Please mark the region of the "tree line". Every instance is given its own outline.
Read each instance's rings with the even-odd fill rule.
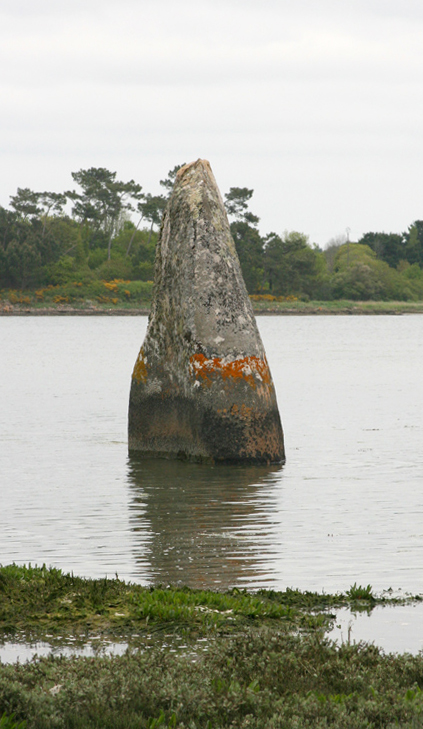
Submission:
[[[70,173],[77,188],[62,192],[37,192],[21,187],[10,198],[9,208],[0,207],[0,287],[4,289],[32,290],[38,287],[62,285],[72,281],[82,285],[101,280],[152,281],[154,274],[154,256],[160,222],[178,170],[183,165],[176,165],[160,183],[163,191],[159,196],[143,192],[142,186],[133,180],[124,182],[117,179],[117,173],[103,168],[89,168]],[[249,209],[254,190],[232,186],[223,198],[247,288],[251,295],[273,298],[380,300],[423,300],[423,221],[414,221],[405,233],[368,232],[355,242],[342,238],[330,241],[325,250],[310,242],[308,236],[298,231],[273,232],[263,235],[258,231],[259,218]]]

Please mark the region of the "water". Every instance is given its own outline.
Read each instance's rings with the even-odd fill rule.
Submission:
[[[329,592],[344,591],[352,584],[372,585],[376,591],[391,588],[423,593],[423,463],[422,434],[423,390],[421,367],[423,360],[423,316],[260,317],[258,321],[274,379],[286,438],[287,464],[278,468],[215,467],[166,461],[134,461],[127,458],[126,423],[131,371],[146,329],[146,317],[0,317],[0,516],[0,563],[45,563],[85,576],[115,575],[141,583],[184,583],[192,586],[297,588]]]
[[[399,653],[407,652],[414,655],[423,650],[422,603],[389,606],[376,606],[372,612],[352,612],[347,608],[335,609],[330,612],[336,616],[333,627],[328,633],[328,637],[339,644],[366,641],[383,648],[384,652]],[[140,650],[139,644],[131,645],[127,642],[114,642],[99,636],[97,640],[91,639],[82,645],[70,643],[69,637],[63,645],[56,639],[56,644],[52,645],[45,641],[37,641],[32,643],[7,641],[0,645],[0,662],[5,663],[24,662],[38,656],[46,656],[51,655],[71,657],[105,655],[122,655],[127,649]],[[153,646],[159,640],[164,649],[173,650],[186,648],[183,643],[177,644],[184,639],[179,636],[172,636],[170,643],[166,645],[166,638],[145,636],[142,649]],[[197,644],[202,643],[204,639],[200,639]]]
[[[348,609],[337,610],[335,627],[328,636],[339,643],[346,642],[358,642],[363,641],[374,643],[378,646],[382,646],[385,652],[405,652],[416,654],[423,649],[422,610],[422,604],[416,603],[394,606],[376,607],[369,616],[366,612],[351,613]]]
[[[184,637],[173,634],[167,635],[153,634],[144,636],[132,635],[128,641],[116,642],[106,639],[102,636],[93,636],[85,643],[75,643],[69,637],[61,642],[56,641],[54,645],[45,641],[23,642],[6,642],[0,645],[0,663],[6,664],[17,663],[24,663],[35,658],[51,656],[63,656],[68,658],[89,657],[122,656],[127,651],[133,654],[150,650],[154,648],[158,648],[165,653],[189,654],[194,658],[202,653],[207,653],[209,646],[209,639],[203,638],[191,639],[187,645]]]
[[[81,646],[63,645],[53,647],[50,643],[43,641],[31,643],[7,642],[0,646],[0,663],[6,664],[15,663],[23,663],[32,659],[36,656],[41,657],[52,656],[77,657],[88,657],[108,655],[108,656],[123,655],[128,647],[128,643],[118,643],[109,641],[96,645],[93,641]]]

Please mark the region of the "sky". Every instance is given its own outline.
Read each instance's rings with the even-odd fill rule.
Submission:
[[[203,0],[0,0],[0,205],[6,207],[18,187],[61,192],[73,188],[71,172],[91,167],[107,167],[123,181],[136,180],[145,192],[160,193],[159,183],[175,165],[201,158],[209,159],[222,195],[232,186],[254,188],[250,209],[260,217],[260,233],[298,230],[321,246],[349,232],[352,241],[369,231],[402,232],[416,219],[423,219],[423,2],[417,0]]]

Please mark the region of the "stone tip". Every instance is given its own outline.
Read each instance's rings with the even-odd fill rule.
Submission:
[[[186,164],[179,169],[176,176],[176,179],[180,179],[187,171],[195,167],[201,167],[205,169],[209,172],[211,172],[211,166],[208,160],[202,159],[200,158],[195,161]]]

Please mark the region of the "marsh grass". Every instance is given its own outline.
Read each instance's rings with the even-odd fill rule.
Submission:
[[[292,590],[284,592],[262,591],[250,593],[236,589],[223,593],[185,588],[144,587],[126,583],[118,579],[83,579],[54,568],[13,565],[0,567],[0,625],[4,635],[22,634],[33,639],[43,637],[46,633],[54,635],[99,633],[124,636],[133,631],[143,632],[176,630],[195,635],[208,635],[211,631],[230,632],[253,623],[287,625],[305,629],[326,627],[332,617],[326,612],[309,613],[310,608],[324,610],[334,604],[340,604],[340,599],[314,593],[302,593]]]
[[[264,628],[248,628],[239,636],[211,639],[207,651],[195,656],[175,654],[155,648],[150,651],[129,652],[119,657],[82,659],[44,658],[25,664],[0,666],[0,710],[27,722],[27,729],[90,729],[98,726],[104,729],[138,729],[162,727],[175,727],[187,729],[268,728],[292,729],[300,727],[342,727],[346,729],[422,726],[423,708],[423,656],[387,656],[374,646],[362,644],[338,646],[318,635],[292,635]]]
[[[352,601],[356,601],[358,600],[363,601],[367,601],[371,603],[376,601],[370,584],[365,587],[357,585],[355,582],[346,593],[346,596]]]
[[[359,604],[369,610],[377,604],[396,601],[373,597],[370,586],[363,588],[355,584],[347,594],[329,595],[288,589],[284,591],[260,590],[254,593],[236,589],[224,593],[186,588],[145,587],[115,579],[84,579],[54,568],[12,565],[0,567],[0,625],[3,635],[21,635],[33,639],[49,634],[53,636],[101,634],[113,636],[125,636],[134,632],[174,631],[195,636],[208,635],[212,632],[226,634],[251,625],[286,627],[304,630],[325,630],[333,617],[329,608]]]
[[[324,636],[332,621],[331,608],[343,606],[372,609],[375,604],[400,602],[373,594],[372,587],[354,584],[346,594],[330,595],[288,590],[282,592],[263,590],[253,593],[235,589],[226,593],[180,588],[146,588],[116,579],[86,580],[53,568],[11,565],[0,568],[0,619],[4,638],[48,634],[51,640],[78,636],[84,641],[94,634],[128,640],[130,646],[123,656],[57,657],[37,658],[24,664],[0,665],[0,729],[153,729],[174,727],[178,729],[257,729],[261,728],[342,727],[346,729],[423,726],[423,655],[386,655],[373,645],[361,643],[337,645]],[[133,635],[144,636],[137,645],[127,639]],[[183,635],[183,645],[172,639]]]
[[[227,634],[252,625],[305,630],[326,630],[333,617],[331,608],[348,606],[354,609],[371,609],[377,604],[391,604],[405,601],[384,596],[378,597],[373,595],[371,586],[363,587],[354,584],[346,594],[329,595],[291,589],[283,591],[262,590],[252,593],[235,588],[226,593],[173,587],[148,587],[124,582],[117,577],[113,579],[87,579],[64,573],[60,569],[34,566],[12,565],[0,567],[0,628],[3,636],[24,636],[28,639],[41,639],[47,634],[55,636],[99,634],[124,637],[133,633],[174,632],[197,637],[215,632]]]

